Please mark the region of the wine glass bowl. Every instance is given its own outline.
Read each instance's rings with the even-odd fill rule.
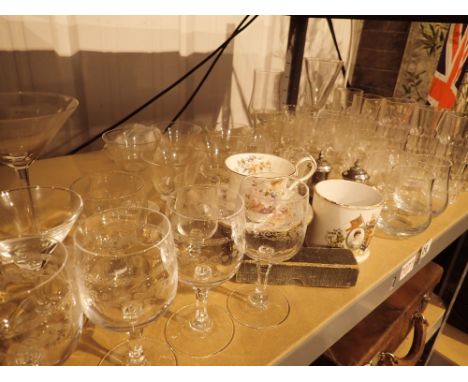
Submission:
[[[73,97],[50,93],[30,92],[12,92],[8,93],[0,93],[0,163],[14,168],[29,187],[28,169],[32,162],[37,159],[46,146],[54,137],[78,106],[78,100]]]
[[[145,207],[146,202],[145,197],[145,183],[141,177],[133,173],[129,173],[121,171],[109,171],[105,172],[99,172],[85,175],[77,179],[71,184],[70,188],[81,196],[84,204],[83,215],[91,215],[109,209],[120,207]]]
[[[161,139],[161,131],[155,126],[138,123],[132,123],[106,132],[101,137],[105,143],[105,149],[111,159],[124,171],[137,172],[144,170],[146,165],[142,158],[145,154],[150,154],[155,151]]]
[[[83,208],[83,202],[81,196],[68,188],[34,186],[27,188],[22,188],[0,191],[0,240],[19,236],[32,235],[39,235],[49,236],[62,243],[81,213]]]
[[[80,297],[84,312],[91,321],[112,330],[130,332],[130,340],[118,345],[105,356],[100,364],[147,365],[172,365],[176,362],[173,354],[164,343],[141,337],[143,328],[157,319],[167,310],[175,297],[177,289],[177,264],[169,220],[160,213],[150,209],[138,207],[112,209],[81,219],[74,234],[76,275]]]
[[[7,262],[0,261],[0,365],[24,366],[29,365],[57,365],[66,360],[78,344],[83,324],[83,316],[71,275],[71,263],[66,248],[52,238],[40,235],[19,237],[7,240],[0,240],[0,258],[4,258],[5,253],[9,254],[13,261]]]

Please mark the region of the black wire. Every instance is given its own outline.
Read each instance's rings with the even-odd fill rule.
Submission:
[[[336,37],[335,32],[331,18],[327,17],[326,19],[332,36],[333,41],[338,57],[339,61],[343,61],[337,41]],[[346,70],[344,64],[341,68],[342,73],[344,78],[346,79]],[[350,87],[349,81],[347,79],[346,82],[346,87]]]
[[[165,129],[164,131],[165,133],[180,116],[186,109],[190,104],[193,99],[194,99],[198,92],[201,88],[211,72],[219,59],[222,55],[224,51],[228,44],[226,44],[219,52],[213,61],[205,74],[197,86],[192,94],[183,106],[179,111],[173,118],[170,123]],[[236,32],[242,25],[248,17],[247,15],[238,26],[231,36],[233,36]],[[254,16],[245,26],[244,28],[248,27],[258,16]],[[231,42],[230,38],[228,41]]]
[[[241,27],[249,16],[247,14],[242,20],[228,39],[219,46],[211,53],[194,67],[176,81],[164,89],[133,111],[89,140],[85,142],[76,148],[69,152],[69,154],[74,154],[90,144],[99,138],[100,138],[103,133],[113,129],[125,122],[145,108],[153,102],[171,90],[187,78],[213,57],[221,50],[222,52],[230,42],[234,38],[249,26],[250,24],[257,16],[254,17],[249,23],[242,27]]]

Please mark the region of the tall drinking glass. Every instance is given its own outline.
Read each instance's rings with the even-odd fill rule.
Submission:
[[[218,353],[229,345],[234,335],[234,324],[225,308],[208,304],[208,293],[210,289],[220,285],[232,277],[237,271],[243,257],[245,245],[244,228],[244,204],[241,196],[226,187],[217,185],[191,185],[177,190],[171,195],[167,205],[178,253],[177,257],[180,281],[194,290],[196,302],[183,307],[174,313],[167,322],[165,332],[167,342],[177,352],[196,357],[205,357]]]
[[[294,177],[278,177],[273,174],[261,174],[257,176],[249,176],[241,183],[241,193],[245,199],[246,231],[246,254],[251,258],[256,261],[258,278],[254,288],[250,285],[233,292],[228,299],[228,308],[234,319],[244,325],[255,328],[266,328],[278,325],[285,321],[289,314],[290,306],[287,297],[277,289],[267,288],[268,276],[272,265],[285,261],[293,257],[300,249],[304,241],[307,224],[307,219],[309,196],[309,190],[306,184]]]
[[[282,71],[271,71],[256,69],[254,72],[254,81],[249,105],[248,109],[253,122],[254,127],[269,120],[280,112],[281,106],[281,84],[283,73]]]
[[[306,57],[304,59],[307,79],[305,93],[305,106],[310,112],[314,114],[320,111],[324,107],[331,92],[335,84],[337,78],[343,65],[343,62],[339,60],[318,58],[314,57]]]

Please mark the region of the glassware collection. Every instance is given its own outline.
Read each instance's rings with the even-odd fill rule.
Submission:
[[[261,330],[283,324],[292,308],[280,288],[267,287],[270,268],[294,257],[303,245],[350,248],[359,263],[370,256],[369,245],[374,231],[397,238],[420,234],[468,187],[468,115],[439,110],[404,99],[381,97],[358,89],[334,87],[343,62],[306,57],[306,90],[303,105],[282,105],[280,99],[282,72],[256,70],[249,108],[252,126],[224,124],[208,127],[186,122],[130,123],[103,134],[104,150],[118,169],[84,175],[67,187],[30,186],[28,169],[79,104],[73,97],[42,93],[0,93],[0,162],[15,169],[27,187],[0,191],[0,365],[55,365],[63,363],[77,346],[86,318],[94,324],[115,331],[128,333],[128,339],[113,348],[100,360],[101,365],[177,365],[177,354],[193,357],[210,357],[224,350],[233,341],[237,324]],[[226,298],[226,307],[208,303],[209,291],[233,278],[246,255],[257,264],[257,284],[236,286]],[[168,310],[177,295],[179,282],[195,292],[194,302],[168,314]],[[159,339],[143,336],[143,329],[167,313],[167,318]]]

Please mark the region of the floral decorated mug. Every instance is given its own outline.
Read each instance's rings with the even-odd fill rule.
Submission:
[[[314,218],[308,230],[305,241],[308,246],[322,246],[344,248],[352,250],[357,262],[360,263],[366,260],[370,254],[369,247],[383,204],[383,198],[377,189],[361,183],[337,179],[321,181],[315,186],[312,206],[314,213]]]
[[[239,190],[241,181],[246,177],[250,175],[269,174],[276,176],[291,176],[296,175],[302,181],[306,182],[312,176],[318,166],[312,156],[307,156],[298,160],[295,165],[289,161],[281,157],[270,154],[258,153],[240,153],[229,156],[225,161],[225,165],[230,171],[230,187],[235,191]],[[307,166],[305,175],[302,175],[305,166]]]

